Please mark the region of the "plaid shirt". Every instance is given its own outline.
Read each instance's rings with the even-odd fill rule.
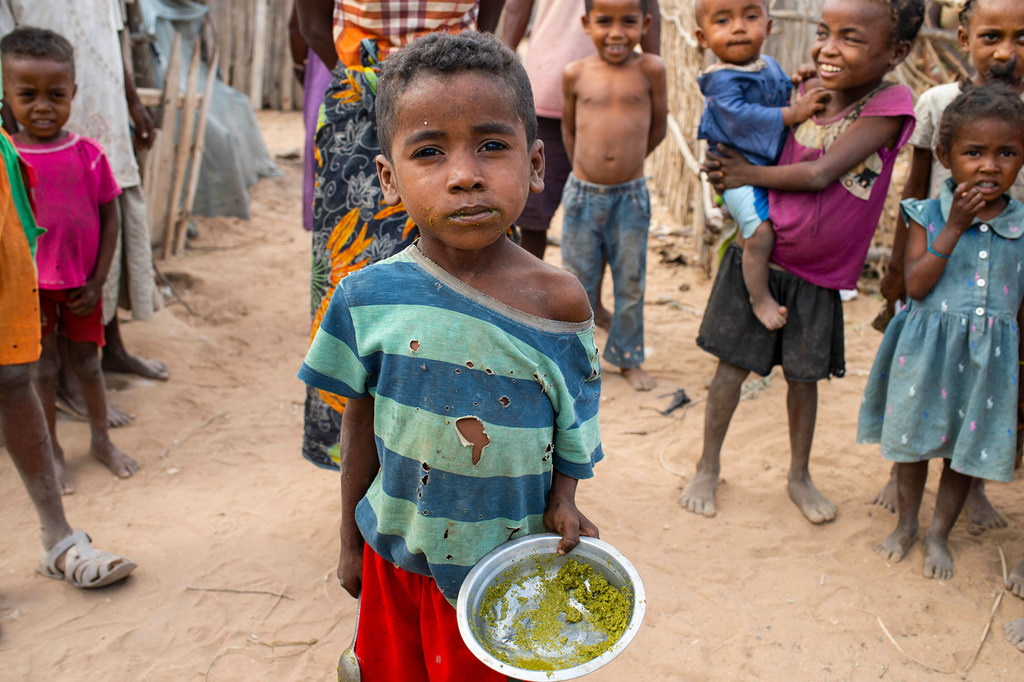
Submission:
[[[360,62],[359,45],[362,39],[369,37],[377,40],[382,57],[424,34],[440,30],[457,31],[475,27],[479,0],[334,0],[333,28],[336,48],[341,62],[349,67],[358,66]]]

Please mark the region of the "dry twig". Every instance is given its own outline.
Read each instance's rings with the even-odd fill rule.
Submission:
[[[160,455],[162,462],[166,465],[166,458],[169,453],[182,445],[194,435],[206,427],[215,420],[228,414],[227,412],[220,412],[208,418],[197,427],[188,433],[184,437],[175,440],[172,444],[163,450]]]
[[[240,594],[262,594],[277,597],[279,601],[282,598],[291,600],[292,598],[284,594],[283,589],[280,593],[264,590],[247,590],[228,588],[208,588],[193,586],[187,586],[185,589],[189,591],[214,592],[218,592]]]

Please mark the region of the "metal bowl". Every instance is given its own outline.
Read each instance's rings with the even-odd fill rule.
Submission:
[[[608,663],[624,650],[639,630],[646,608],[645,589],[636,568],[619,552],[604,541],[582,536],[579,545],[567,555],[558,556],[556,550],[561,537],[555,534],[538,534],[520,538],[501,545],[478,562],[469,573],[460,590],[457,605],[457,620],[462,638],[476,657],[489,667],[511,677],[526,681],[568,680],[590,673]],[[539,567],[545,576],[556,574],[569,558],[587,564],[632,600],[632,611],[625,631],[612,646],[596,658],[570,667],[559,667],[567,658],[571,658],[575,647],[600,643],[606,637],[605,633],[587,626],[586,617],[578,623],[563,623],[561,634],[567,638],[566,646],[526,651],[515,644],[512,623],[518,611],[529,610],[537,595],[536,583],[540,582]],[[497,622],[492,628],[481,612],[487,588],[497,583],[512,583],[502,607],[493,606]],[[516,667],[515,662],[540,660],[556,669],[539,671]],[[510,662],[499,659],[491,651],[503,652]],[[521,580],[521,576],[537,576]]]

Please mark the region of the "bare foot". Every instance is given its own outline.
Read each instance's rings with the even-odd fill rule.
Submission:
[[[1008,641],[1022,652],[1024,652],[1024,618],[1020,618],[1012,621],[1007,622],[1004,626],[1004,632]]]
[[[770,330],[775,330],[784,326],[787,320],[788,311],[786,307],[778,304],[770,295],[767,295],[757,300],[751,298],[750,302],[755,315],[764,326]]]
[[[606,330],[610,328],[613,316],[599,301],[594,310],[594,315],[595,325],[598,327]]]
[[[925,557],[923,574],[927,578],[932,578],[946,581],[954,576],[954,567],[952,558],[948,548],[948,539],[935,537],[930,534],[926,534],[925,545]]]
[[[73,389],[58,382],[56,394],[56,408],[61,412],[78,421],[88,422],[88,418],[83,401],[79,395],[72,392],[77,389],[77,384]],[[127,425],[133,420],[134,416],[107,402],[107,420],[109,428],[118,428]]]
[[[966,501],[968,516],[968,532],[972,535],[981,535],[985,530],[1003,528],[1007,527],[1008,521],[994,508],[984,492],[984,488],[972,483]]]
[[[90,454],[109,468],[118,478],[128,478],[138,471],[140,466],[138,461],[122,452],[108,440],[104,443],[94,443],[90,449]]]
[[[169,378],[169,370],[163,362],[147,359],[130,353],[125,350],[120,353],[104,353],[102,359],[102,367],[104,371],[118,372],[135,374],[144,378],[165,381]]]
[[[714,497],[718,484],[718,476],[705,472],[698,472],[685,486],[679,498],[679,503],[690,512],[707,517],[714,517],[716,512]]]
[[[56,442],[53,442],[52,447],[54,459],[53,458],[54,471],[58,484],[63,495],[71,495],[74,491],[74,487],[70,476],[67,470],[63,450]]]
[[[872,501],[872,504],[883,507],[894,514],[896,511],[897,487],[896,476],[891,474],[890,478],[885,485]]]
[[[835,517],[837,512],[837,507],[821,494],[808,477],[804,479],[790,480],[787,487],[790,498],[794,502],[809,521],[816,524],[832,521]]]
[[[1020,598],[1024,598],[1024,559],[1022,559],[1012,571],[1008,578],[1008,589],[1016,596]]]
[[[875,553],[881,556],[888,561],[899,562],[903,560],[918,537],[918,527],[904,528],[898,527],[881,543],[875,547]]]
[[[648,391],[654,388],[657,384],[656,380],[648,374],[640,367],[634,367],[632,368],[623,368],[621,371],[630,386],[637,391]]]

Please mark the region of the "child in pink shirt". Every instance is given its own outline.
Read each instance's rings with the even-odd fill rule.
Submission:
[[[139,464],[116,448],[109,439],[105,387],[97,350],[104,344],[101,293],[112,259],[118,231],[115,200],[120,192],[105,155],[97,143],[64,130],[75,91],[73,49],[64,37],[44,29],[20,28],[0,41],[3,66],[4,97],[21,129],[13,138],[22,157],[35,168],[38,180],[35,192],[38,225],[47,232],[39,237],[37,255],[43,351],[38,365],[39,391],[47,415],[58,477],[65,494],[73,490],[55,430],[55,387],[60,360],[57,332],[68,340],[68,361],[80,380],[91,428],[91,454],[122,478],[132,476]]]

